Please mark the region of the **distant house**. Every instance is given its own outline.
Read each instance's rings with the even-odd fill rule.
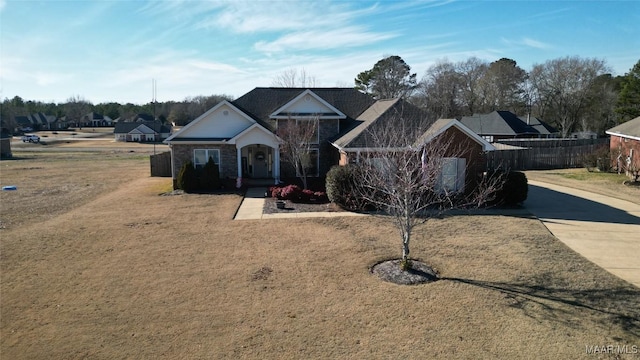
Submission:
[[[503,139],[526,138],[546,138],[553,137],[557,130],[535,117],[520,117],[508,111],[495,111],[488,114],[475,114],[472,116],[463,117],[460,122],[489,142],[494,142]]]
[[[59,129],[56,117],[52,115],[46,115],[43,113],[40,112],[25,116],[15,116],[15,121],[17,125],[17,130],[21,131],[46,130],[50,130]]]
[[[191,161],[196,167],[203,166],[210,157],[218,165],[221,177],[236,179],[238,184],[245,178],[271,179],[277,184],[282,177],[294,176],[286,171],[294,167],[281,160],[280,140],[275,133],[279,125],[289,121],[312,121],[317,130],[309,155],[312,160],[311,176],[324,176],[332,165],[360,162],[360,157],[380,151],[367,135],[369,131],[379,128],[394,128],[400,120],[418,123],[430,118],[427,113],[401,99],[377,100],[352,88],[257,88],[233,101],[222,101],[164,141],[171,147],[172,170],[174,181],[182,165]],[[493,146],[455,119],[433,121],[421,138],[411,139],[422,144],[442,135],[469,146],[464,159],[456,159],[455,176],[459,179],[476,179],[476,169],[485,166],[485,160],[479,160],[484,151],[492,150]],[[463,163],[471,166],[462,167]]]
[[[126,120],[129,122],[151,122],[156,121],[155,117],[152,115],[144,113],[138,113],[140,114],[136,114],[128,119]]]
[[[87,114],[82,117],[80,121],[84,126],[97,127],[112,126],[113,120],[107,116],[102,115],[97,113],[92,112]]]
[[[610,150],[614,168],[619,169],[624,169],[629,175],[629,167],[634,167],[640,171],[640,117],[631,120],[610,129],[605,132],[611,136],[610,143]]]
[[[12,137],[11,133],[8,129],[4,128],[3,128],[1,129],[0,130],[0,158],[11,158],[12,156],[11,145],[11,141]]]
[[[138,142],[157,142],[162,141],[169,137],[172,133],[172,126],[163,124],[159,121],[151,121],[149,122],[119,122],[115,124],[114,131],[115,141]]]

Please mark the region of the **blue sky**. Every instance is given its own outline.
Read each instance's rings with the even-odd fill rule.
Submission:
[[[275,77],[288,69],[302,69],[315,78],[318,86],[353,86],[353,79],[359,72],[369,69],[384,56],[400,55],[422,79],[427,68],[439,60],[461,61],[473,56],[489,61],[507,57],[513,59],[527,71],[534,64],[565,56],[595,57],[605,59],[615,75],[624,75],[640,58],[640,1],[377,1],[162,1],[123,0],[97,1],[42,1],[0,0],[0,98],[11,98],[17,95],[27,100],[62,102],[72,96],[78,95],[92,102],[148,103],[152,97],[152,78],[157,82],[157,101],[182,100],[188,96],[226,94],[237,97],[257,86],[271,86]]]

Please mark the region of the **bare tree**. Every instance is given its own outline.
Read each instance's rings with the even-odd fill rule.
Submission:
[[[88,114],[91,110],[92,104],[81,96],[77,95],[69,98],[64,106],[66,116],[68,122],[72,122],[76,124],[76,126],[82,126],[81,119],[84,115]]]
[[[554,59],[544,63],[534,65],[530,73],[531,84],[535,92],[535,96],[537,113],[543,118],[552,120],[560,129],[563,137],[567,137],[578,125],[585,114],[592,86],[598,77],[608,71],[608,68],[603,60],[592,58],[584,59],[576,56]]]
[[[436,114],[438,117],[449,118],[459,115],[458,95],[460,90],[460,78],[458,73],[456,72],[455,65],[447,60],[442,60],[428,68],[419,86],[419,98],[418,105],[430,113]]]
[[[522,104],[523,100],[524,86],[527,75],[526,71],[519,67],[513,59],[503,58],[490,64],[480,80],[479,85],[482,95],[482,107],[485,112],[489,112],[497,110],[506,110],[515,111]]]
[[[470,143],[444,134],[437,135],[433,130],[424,130],[429,123],[423,120],[412,121],[404,118],[400,112],[392,125],[369,130],[368,136],[374,150],[365,154],[361,162],[361,184],[358,195],[378,208],[383,210],[390,216],[402,239],[402,257],[401,266],[405,270],[411,266],[409,259],[412,233],[417,225],[423,223],[447,210],[460,207],[476,207],[486,203],[499,187],[502,180],[496,177],[471,182],[467,179],[475,178],[479,170],[484,169],[484,163],[479,167],[466,161],[467,158],[473,158]]]
[[[290,119],[278,121],[278,127],[276,133],[280,140],[280,148],[283,159],[288,162],[295,168],[296,174],[302,181],[304,189],[307,189],[307,178],[311,169],[316,165],[312,162],[318,159],[312,155],[317,149],[318,123],[318,117],[309,119]]]
[[[299,70],[295,68],[291,68],[284,71],[275,77],[272,82],[272,86],[277,87],[299,87],[303,88],[316,87],[317,82],[315,77],[308,74],[304,68]]]

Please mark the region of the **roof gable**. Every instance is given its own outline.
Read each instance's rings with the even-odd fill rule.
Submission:
[[[216,105],[174,134],[165,140],[168,142],[189,139],[209,139],[213,138],[222,139],[231,139],[257,122],[254,119],[242,111],[229,101],[224,100]]]
[[[484,151],[492,151],[497,149],[494,146],[456,119],[439,119],[420,137],[416,143],[416,145],[425,144],[431,141],[448,130],[453,127],[456,128],[462,132],[467,136],[482,146]]]
[[[254,118],[257,122],[264,126],[273,130],[271,115],[279,109],[299,96],[304,92],[308,90],[346,116],[345,123],[349,124],[376,101],[371,96],[360,92],[353,88],[255,88],[232,102],[236,106],[247,114]]]
[[[291,100],[280,107],[271,114],[269,118],[284,119],[295,117],[317,117],[329,119],[345,119],[346,115],[309,89],[307,89]]]

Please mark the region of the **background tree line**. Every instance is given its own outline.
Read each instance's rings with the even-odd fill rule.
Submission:
[[[152,102],[142,105],[129,103],[123,104],[113,102],[94,104],[80,96],[72,96],[62,103],[46,102],[25,100],[18,96],[10,99],[6,98],[0,102],[0,116],[4,127],[11,128],[15,127],[14,121],[16,116],[25,116],[40,112],[46,115],[53,115],[57,118],[65,117],[71,122],[78,122],[83,116],[93,112],[115,119],[128,119],[138,114],[149,114],[162,121],[174,123],[179,126],[183,126],[223,100],[232,100],[231,96],[225,95],[211,95],[209,96],[198,96],[186,98],[182,101]]]
[[[519,115],[535,116],[558,128],[565,137],[575,131],[592,131],[602,135],[606,129],[640,115],[640,60],[626,75],[612,77],[610,68],[604,60],[574,56],[555,59],[534,66],[528,71],[518,66],[515,60],[504,58],[490,62],[473,57],[457,62],[441,60],[428,68],[420,81],[410,67],[398,56],[387,56],[376,63],[372,69],[364,71],[355,78],[355,87],[379,99],[401,97],[426,110],[436,118],[455,118],[500,110],[507,110]]]

